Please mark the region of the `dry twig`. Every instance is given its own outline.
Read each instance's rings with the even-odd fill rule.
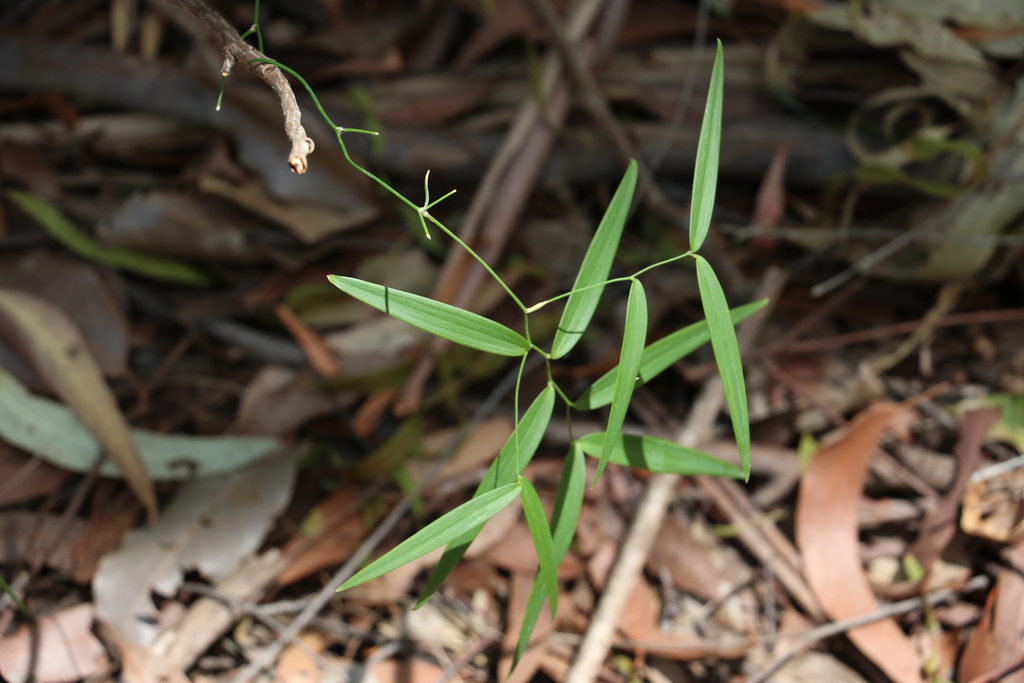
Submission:
[[[284,130],[292,145],[288,160],[291,170],[302,175],[308,168],[307,155],[313,151],[314,143],[301,124],[301,112],[290,84],[279,67],[262,61],[268,59],[263,53],[243,40],[235,28],[202,0],[159,0],[165,4],[175,7],[197,18],[211,31],[217,34],[223,42],[224,61],[221,74],[226,77],[236,62],[242,62],[270,86],[280,100],[284,118]]]

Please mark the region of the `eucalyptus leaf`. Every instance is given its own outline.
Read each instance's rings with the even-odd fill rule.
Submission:
[[[720,39],[717,43],[716,53],[702,125],[697,148],[691,202],[690,225],[690,250],[696,252],[701,246],[709,229],[714,205],[719,167],[719,154],[722,130],[723,77],[723,49]]]
[[[449,340],[482,351],[507,356],[522,356],[530,350],[530,343],[520,334],[494,321],[474,313],[418,295],[348,277],[329,275],[329,281],[347,294],[397,319]]]
[[[521,471],[530,461],[536,452],[552,415],[555,397],[555,388],[549,384],[533,402],[491,465],[474,494],[474,499],[501,486],[516,482]],[[482,524],[467,531],[451,541],[433,571],[417,603],[416,609],[426,603],[461,559],[472,542],[483,528]]]
[[[610,447],[610,462],[660,473],[669,473],[684,476],[706,475],[742,479],[746,476],[744,470],[731,463],[721,460],[701,451],[685,447],[670,441],[653,437],[618,433],[608,440],[606,432],[596,432],[583,437],[576,442],[586,455],[596,458],[602,455],[605,448]]]
[[[336,590],[343,591],[383,575],[442,546],[463,533],[485,522],[519,496],[521,487],[517,483],[503,486],[471,500],[439,518],[357,573]]]
[[[690,353],[709,341],[710,337],[707,321],[700,321],[670,334],[648,345],[643,351],[638,374],[638,385],[646,383]],[[573,407],[582,410],[595,409],[606,405],[611,402],[614,391],[617,367],[607,372],[595,382],[573,403]],[[767,298],[734,308],[730,312],[730,319],[734,326],[762,308],[768,303]]]
[[[58,402],[32,394],[20,381],[0,367],[0,437],[5,441],[63,469],[84,473],[91,472],[102,452],[100,444],[72,411]],[[281,450],[285,443],[273,437],[249,435],[214,435],[170,434],[131,428],[130,433],[146,470],[154,481],[181,481],[233,471]],[[122,468],[111,457],[100,460],[98,475],[108,477],[125,477]]]
[[[571,445],[564,463],[551,519],[552,541],[556,563],[560,564],[569,548],[575,533],[581,511],[586,485],[586,465],[583,451],[577,442]],[[547,582],[542,573],[538,571],[528,601],[520,631],[513,665],[518,662],[525,652],[541,611],[545,594],[547,590]]]
[[[635,386],[646,337],[647,325],[647,305],[643,285],[635,278],[631,283],[627,304],[623,341],[608,421],[607,432],[616,433],[621,430]],[[608,461],[611,447],[610,442],[599,459],[594,482],[599,479]]]
[[[520,476],[519,483],[522,489],[521,498],[524,513],[537,555],[539,563],[539,570],[547,589],[547,594],[552,614],[557,612],[558,587],[557,570],[557,564],[549,525],[539,497],[531,482],[524,477]]]
[[[560,358],[566,355],[576,344],[589,324],[604,288],[600,283],[607,280],[631,204],[638,174],[636,161],[631,161],[601,221],[582,263],[573,288],[573,292],[568,298],[552,346],[552,358]]]
[[[721,378],[745,478],[749,477],[750,467],[750,446],[749,423],[746,392],[741,359],[735,331],[728,314],[728,304],[723,290],[710,264],[700,256],[695,256],[697,275],[702,304],[709,327],[712,347]]]

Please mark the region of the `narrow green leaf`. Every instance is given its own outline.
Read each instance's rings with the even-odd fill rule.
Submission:
[[[103,245],[81,231],[66,216],[50,203],[29,193],[13,189],[5,189],[4,194],[23,211],[30,216],[51,236],[73,252],[84,258],[158,280],[196,286],[209,286],[212,282],[211,278],[201,270],[185,262],[148,253]]]
[[[558,588],[557,569],[558,563],[556,559],[549,525],[539,497],[531,482],[524,477],[520,476],[519,483],[522,489],[521,497],[524,513],[537,555],[540,567],[540,573],[544,578],[547,590],[547,595],[552,613],[557,611]]]
[[[708,92],[708,96],[697,149],[691,202],[690,225],[690,249],[695,252],[700,248],[709,230],[714,204],[719,167],[719,154],[722,132],[723,72],[723,53],[722,44],[719,39]]]
[[[560,358],[566,355],[576,344],[589,324],[603,291],[603,286],[594,286],[607,280],[632,200],[637,178],[637,164],[632,160],[609,205],[589,247],[579,271],[573,289],[591,288],[575,292],[568,297],[552,346],[552,358]]]
[[[639,280],[634,279],[631,283],[627,304],[623,341],[608,422],[607,431],[614,434],[621,430],[635,385],[646,337],[647,325],[647,305],[643,286]],[[594,482],[598,480],[607,464],[611,446],[610,441],[599,460]]]
[[[574,537],[582,506],[586,483],[586,467],[584,453],[578,444],[574,443],[570,448],[563,467],[551,520],[552,539],[556,563],[561,563]],[[527,649],[532,634],[541,611],[546,590],[546,582],[544,576],[538,571],[528,601],[519,635],[513,666],[517,663]]]
[[[582,506],[586,485],[586,464],[582,448],[574,444],[570,449],[565,461],[556,495],[552,516],[552,538],[556,557],[560,563],[569,548],[575,533]]]
[[[750,443],[748,409],[742,364],[735,330],[729,319],[727,301],[722,288],[710,264],[700,256],[695,256],[697,276],[702,303],[710,333],[712,347],[723,385],[724,393],[733,426],[745,479],[750,476]]]
[[[524,469],[536,452],[552,415],[556,391],[552,385],[548,385],[534,401],[524,415],[494,461],[474,494],[474,499],[495,489],[516,482],[521,471],[515,467],[517,463]],[[472,542],[483,528],[481,524],[450,541],[446,549],[431,575],[417,603],[416,609],[425,604],[460,560]],[[519,450],[518,459],[516,455],[517,432]]]
[[[469,501],[439,518],[360,571],[339,587],[338,592],[361,584],[395,569],[436,549],[468,530],[483,523],[506,506],[520,494],[520,486],[516,484],[509,484]]]
[[[683,476],[706,475],[741,479],[745,477],[744,470],[731,463],[721,460],[701,451],[685,447],[673,442],[653,437],[620,433],[607,440],[605,431],[586,435],[576,442],[587,456],[598,458],[611,442],[609,461],[617,464],[645,469],[653,472],[677,474]]]
[[[454,342],[479,350],[505,356],[521,356],[530,350],[530,344],[525,338],[514,331],[490,319],[432,299],[349,277],[329,275],[329,281],[344,292],[365,303],[400,320]]]
[[[706,321],[700,321],[676,331],[652,343],[645,348],[642,355],[638,375],[638,385],[646,383],[693,351],[709,341],[710,337]],[[582,410],[596,409],[611,402],[614,391],[617,367],[607,372],[595,382],[573,403],[573,407]],[[734,308],[730,312],[730,319],[734,326],[762,308],[768,303],[767,298]]]

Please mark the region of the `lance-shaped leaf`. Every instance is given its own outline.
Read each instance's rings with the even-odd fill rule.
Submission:
[[[540,574],[544,579],[547,590],[547,595],[552,613],[556,613],[558,593],[557,564],[549,525],[539,497],[531,482],[524,477],[520,476],[519,483],[522,488],[521,497],[524,513],[538,558]]]
[[[574,537],[582,506],[586,482],[586,470],[584,453],[578,443],[574,443],[570,448],[563,467],[551,520],[552,543],[555,557],[556,565],[561,563]],[[533,631],[540,614],[547,589],[547,581],[539,570],[528,600],[513,662],[518,662],[527,648]]]
[[[635,161],[631,161],[623,178],[615,193],[587,251],[573,287],[574,292],[568,298],[552,346],[552,358],[560,358],[566,355],[576,344],[589,324],[604,288],[600,283],[607,280],[632,200],[637,178],[637,165]]]
[[[469,501],[439,518],[354,575],[337,590],[342,591],[383,575],[442,546],[466,531],[482,524],[506,506],[520,494],[520,485],[516,483],[501,487]]]
[[[647,346],[642,353],[638,377],[638,385],[648,382],[672,365],[699,347],[708,342],[710,338],[707,321],[700,321],[676,331]],[[573,403],[573,407],[582,410],[596,409],[611,402],[614,391],[617,367],[611,369],[595,382]],[[764,299],[734,308],[730,311],[730,319],[734,326],[765,306],[769,300]]]
[[[52,204],[29,193],[13,189],[4,190],[5,196],[31,217],[49,234],[73,252],[84,258],[156,279],[196,286],[208,286],[213,281],[205,272],[185,262],[148,253],[103,245],[83,232]]]
[[[521,356],[530,350],[530,343],[520,334],[492,320],[465,310],[421,296],[349,277],[330,275],[329,281],[343,291],[357,299],[387,314],[421,329],[449,340],[478,350],[506,356]]]
[[[555,397],[555,388],[549,384],[534,401],[526,412],[494,461],[474,494],[474,499],[501,486],[516,482],[520,473],[534,456],[552,415]],[[482,523],[451,541],[432,573],[417,603],[416,608],[425,604],[461,559],[472,542],[483,528]]]
[[[576,442],[586,455],[596,458],[600,457],[606,447],[610,447],[610,462],[661,473],[669,473],[684,476],[706,475],[741,479],[746,476],[744,470],[731,463],[721,460],[701,451],[685,447],[670,441],[653,437],[618,433],[607,439],[607,432],[596,432],[585,436]]]
[[[710,264],[700,256],[695,256],[697,275],[702,304],[709,327],[712,347],[723,385],[724,393],[733,426],[745,479],[750,475],[750,438],[746,392],[741,359],[735,330],[729,318],[727,301],[722,288]]]
[[[644,289],[639,280],[634,279],[631,283],[627,304],[623,341],[608,422],[607,431],[613,434],[621,431],[635,385],[646,337],[647,319],[647,307]],[[611,447],[610,441],[600,456],[594,482],[599,479],[608,461]]]
[[[21,354],[53,391],[72,409],[80,421],[107,453],[120,467],[129,485],[147,510],[150,521],[157,519],[157,498],[151,477],[140,457],[138,447],[115,397],[78,326],[66,313],[49,302],[34,295],[16,290],[0,288],[0,337]]]
[[[700,248],[708,232],[712,215],[717,184],[722,127],[723,75],[723,53],[720,39],[717,44],[717,48],[697,150],[691,201],[690,226],[690,249],[695,252]]]

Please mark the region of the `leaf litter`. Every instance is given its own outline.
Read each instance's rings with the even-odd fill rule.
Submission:
[[[418,295],[467,289],[506,330],[516,321],[498,289],[463,284],[464,271],[441,263],[447,244],[424,244],[417,224],[371,192],[334,150],[332,132],[303,116],[316,145],[307,175],[286,169],[277,102],[239,68],[229,79],[223,112],[214,114],[215,90],[194,73],[217,74],[223,56],[147,8],[132,16],[116,4],[81,9],[92,31],[67,34],[64,10],[27,9],[0,50],[48,59],[0,59],[1,285],[12,321],[11,297],[36,312],[60,309],[60,324],[7,326],[0,356],[0,573],[12,588],[0,598],[0,674],[17,681],[31,637],[25,603],[45,637],[48,620],[68,613],[95,670],[59,676],[119,675],[128,682],[230,680],[269,647],[285,650],[269,665],[283,681],[493,679],[509,673],[537,564],[528,524],[513,504],[492,521],[421,613],[407,613],[439,552],[335,600],[286,643],[281,631],[368,539],[388,549],[467,499],[507,435],[515,410],[509,397],[473,431],[381,542],[377,524],[436,467],[437,442],[457,431],[509,367],[468,350],[426,347],[420,330],[377,314],[329,287],[325,273],[352,275]],[[976,680],[1020,658],[1018,431],[1024,379],[1015,245],[1019,245],[1019,75],[1008,68],[1024,34],[1015,4],[870,2],[838,5],[771,0],[712,15],[709,38],[722,37],[727,55],[719,190],[705,246],[723,287],[730,304],[750,301],[744,281],[777,264],[792,274],[746,367],[751,429],[751,484],[722,486],[684,479],[601,670],[602,681],[763,680],[863,680]],[[625,168],[582,111],[534,124],[546,147],[505,128],[541,90],[532,55],[551,45],[526,2],[365,5],[323,3],[318,18],[263,7],[268,52],[315,67],[318,94],[347,124],[381,128],[379,139],[351,139],[352,148],[416,199],[425,170],[460,194],[433,210],[449,224],[483,222],[479,242],[532,302],[569,289],[588,234],[566,242],[558,230],[590,231]],[[655,456],[690,409],[711,350],[700,347],[649,382],[642,360],[623,439],[598,486],[588,490],[580,528],[558,570],[558,614],[542,614],[512,680],[565,680],[646,485],[629,452]],[[594,76],[632,139],[646,150],[664,148],[659,185],[686,201],[711,51],[690,46],[702,21],[696,4],[642,2],[594,34],[606,51]],[[551,371],[578,396],[613,365],[627,296],[610,285],[593,313],[593,327]],[[692,270],[642,276],[650,342],[701,319]],[[625,228],[612,276],[631,264],[686,251],[686,231],[640,209]],[[568,442],[558,409],[526,474],[548,516]],[[905,400],[944,380],[948,388],[914,400],[923,415],[906,447],[891,442],[870,399]],[[931,287],[888,281],[978,278],[951,311],[930,314],[937,296]],[[476,208],[470,198],[504,138],[502,191]],[[413,366],[434,357],[415,415],[400,417]],[[735,442],[721,441],[703,466],[742,475]],[[853,421],[801,473],[798,445],[812,445],[851,417]],[[836,257],[855,264],[857,278],[823,300],[811,293],[846,267]],[[573,433],[596,459],[602,455],[601,425],[575,422]],[[55,365],[61,340],[74,339],[93,361]],[[534,336],[558,337],[558,310],[531,319]],[[94,650],[95,611],[115,630],[114,643]],[[978,402],[1002,409],[996,429],[980,427]],[[544,386],[539,373],[523,378],[520,409]],[[895,350],[906,360],[882,372],[865,363]],[[144,527],[133,489],[163,516]],[[223,4],[236,25],[249,22],[251,3]],[[844,464],[825,486],[819,477],[837,451]],[[909,229],[879,263],[861,260]],[[284,447],[305,448],[287,467],[272,457]],[[498,348],[521,349],[517,338],[493,328]],[[117,463],[133,443],[142,468]],[[919,598],[939,591],[947,601],[925,608]],[[907,612],[885,612],[905,598],[917,602]],[[122,74],[117,89],[102,85],[105,73]],[[899,347],[906,325],[922,330]],[[843,626],[854,615],[882,620]]]

